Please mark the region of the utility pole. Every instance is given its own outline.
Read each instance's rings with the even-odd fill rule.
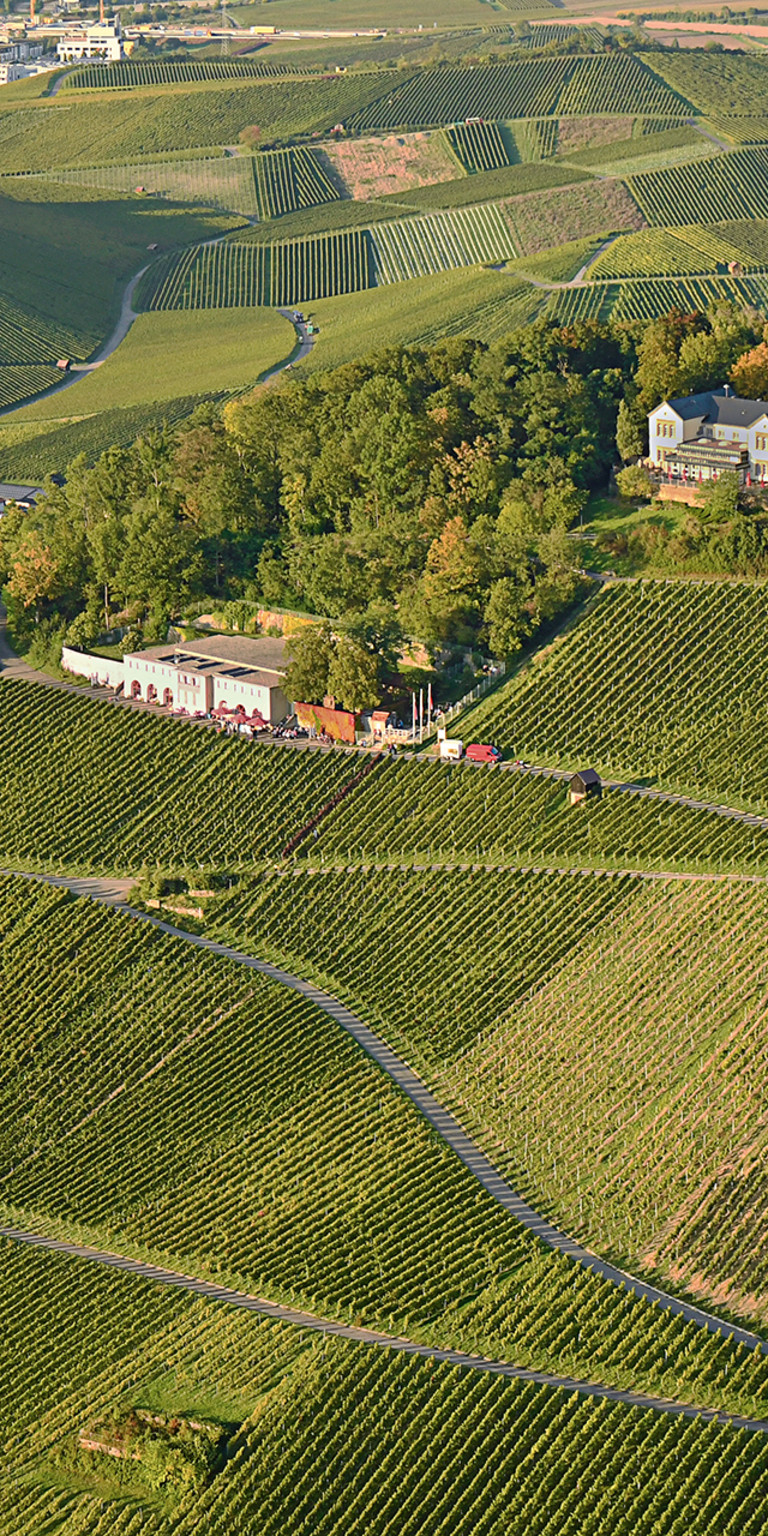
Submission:
[[[229,39],[222,35],[221,44],[221,56],[224,57],[229,55],[230,48]],[[226,26],[226,18],[225,0],[221,0],[221,24],[223,33]]]

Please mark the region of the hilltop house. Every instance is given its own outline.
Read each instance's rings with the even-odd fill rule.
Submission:
[[[674,480],[691,483],[716,479],[725,471],[735,471],[741,484],[768,485],[768,401],[740,399],[727,384],[713,390],[662,402],[648,417],[650,466],[661,470]]]

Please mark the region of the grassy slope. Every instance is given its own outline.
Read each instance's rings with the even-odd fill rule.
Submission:
[[[80,342],[79,356],[87,357],[107,331],[115,315],[120,287],[147,259],[147,245],[158,242],[162,249],[206,239],[241,222],[232,216],[175,207],[162,202],[132,198],[110,198],[73,188],[56,188],[44,183],[22,183],[0,179],[0,288],[3,298],[27,311],[31,319],[53,320],[70,328]]]
[[[357,107],[380,94],[387,81],[378,75],[353,75],[326,80],[316,79],[305,82],[231,82],[223,89],[219,83],[126,91],[66,92],[52,100],[14,107],[3,113],[0,99],[0,150],[3,171],[48,171],[52,168],[130,160],[174,150],[235,143],[242,128],[258,122],[265,142],[316,129],[327,129]]]
[[[468,334],[490,340],[533,316],[541,305],[542,295],[514,274],[476,267],[417,279],[356,294],[310,303],[303,311],[318,324],[320,335],[310,358],[300,366],[304,373],[335,367],[367,352],[384,346],[434,340],[444,335]]]
[[[97,370],[60,394],[13,414],[11,426],[35,421],[62,422],[86,415],[127,408],[151,402],[171,400],[190,394],[218,394],[244,389],[291,354],[295,340],[294,328],[276,310],[258,309],[140,314],[120,348]]]

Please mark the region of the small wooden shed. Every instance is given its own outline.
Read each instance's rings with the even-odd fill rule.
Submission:
[[[602,787],[601,780],[595,769],[589,768],[575,773],[569,783],[569,804],[573,806],[582,803],[590,798],[600,798]]]

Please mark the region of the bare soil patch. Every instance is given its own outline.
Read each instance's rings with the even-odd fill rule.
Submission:
[[[608,118],[607,117],[561,118],[558,123],[558,154],[568,154],[584,148],[590,148],[630,138],[634,119],[630,116]]]
[[[326,152],[337,176],[351,198],[368,199],[457,178],[461,172],[441,133],[415,132],[378,138],[352,140],[328,146]]]
[[[556,190],[532,193],[507,201],[502,205],[521,253],[525,255],[537,254],[569,241],[622,231],[639,230],[646,227],[644,217],[621,181],[595,180]]]

